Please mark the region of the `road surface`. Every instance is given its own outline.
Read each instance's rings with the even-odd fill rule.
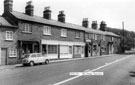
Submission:
[[[9,69],[4,71],[0,71],[0,85],[135,85],[135,80],[134,73],[133,73],[135,70],[135,54],[131,54],[130,53],[126,54],[116,55],[106,57],[98,58],[92,58],[94,59],[88,58],[80,60],[70,61],[64,62],[54,63],[47,65],[39,65],[31,67],[18,67],[13,69]],[[70,72],[83,72],[87,70],[87,71],[100,72],[104,72],[104,75],[102,76],[94,76],[90,75],[84,76],[77,76],[69,75]],[[131,73],[129,72],[134,71]]]

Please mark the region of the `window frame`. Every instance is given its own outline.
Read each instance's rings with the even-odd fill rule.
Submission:
[[[66,29],[61,29],[61,37],[67,37],[68,35],[68,30]]]
[[[23,32],[28,33],[32,33],[32,25],[31,25],[27,23],[24,24],[24,28]]]
[[[49,26],[44,26],[43,31],[43,35],[52,35],[52,28]]]
[[[6,31],[6,40],[11,40],[11,42],[14,38],[13,39],[14,35],[13,31]]]
[[[80,33],[81,32],[77,31],[75,33],[75,38],[80,38]]]
[[[9,57],[17,57],[17,50],[13,48],[9,50]]]

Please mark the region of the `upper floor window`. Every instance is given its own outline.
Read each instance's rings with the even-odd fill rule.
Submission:
[[[61,29],[61,36],[63,37],[67,37],[67,29]]]
[[[25,32],[31,33],[32,32],[32,28],[30,24],[25,23],[24,29],[24,33]]]
[[[43,34],[46,35],[51,35],[51,27],[47,26],[44,26],[43,30]]]
[[[87,33],[85,33],[85,39],[88,39],[89,38],[89,34]]]
[[[104,42],[105,40],[105,36],[103,34],[102,39]]]
[[[13,40],[13,31],[6,31],[6,40]]]
[[[97,34],[94,34],[94,39],[97,40]]]
[[[114,37],[113,36],[111,40],[114,41]]]
[[[75,38],[80,38],[80,32],[78,31],[76,31],[75,36]]]

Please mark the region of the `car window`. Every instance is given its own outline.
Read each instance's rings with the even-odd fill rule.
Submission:
[[[37,54],[37,57],[42,57],[42,55],[41,54]]]
[[[27,54],[23,56],[25,57],[23,58],[28,58],[30,56]]]
[[[36,54],[32,54],[31,56],[32,58],[36,57]]]

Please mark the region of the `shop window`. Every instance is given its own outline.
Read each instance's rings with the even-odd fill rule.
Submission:
[[[13,31],[6,31],[6,40],[13,40]]]
[[[63,37],[67,37],[67,29],[61,29],[61,36]]]
[[[72,54],[72,46],[69,46],[69,54]]]
[[[65,46],[63,45],[61,46],[60,47],[60,53],[63,54],[69,54],[69,46]]]
[[[75,46],[75,50],[74,48],[75,52],[75,54],[81,54],[82,52],[82,47],[80,46]]]
[[[48,45],[48,54],[57,54],[57,46],[55,45]]]
[[[47,26],[44,26],[43,30],[43,34],[46,35],[51,35],[51,27]]]
[[[84,54],[84,47],[82,47],[82,54]]]
[[[43,54],[47,54],[47,45],[43,45],[42,48],[42,52]]]
[[[9,57],[17,57],[17,54],[16,49],[10,49],[9,53]]]

